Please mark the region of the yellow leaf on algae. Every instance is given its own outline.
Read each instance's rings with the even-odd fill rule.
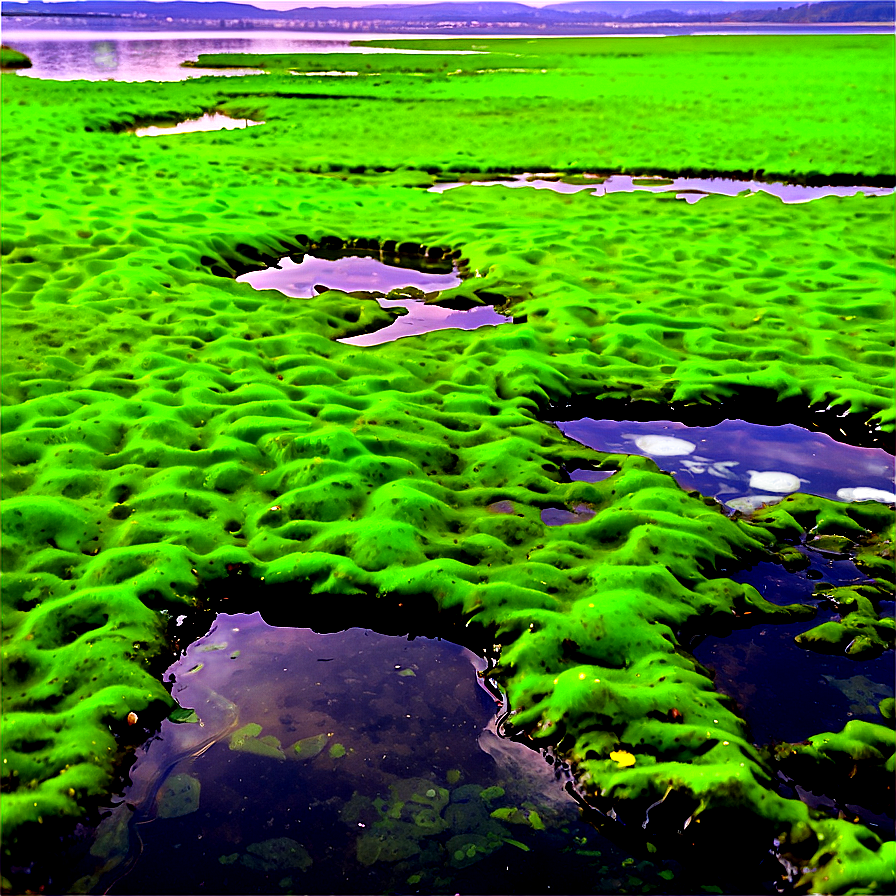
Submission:
[[[612,751],[610,754],[610,759],[616,761],[619,767],[622,768],[635,765],[636,759],[634,755],[624,750]]]

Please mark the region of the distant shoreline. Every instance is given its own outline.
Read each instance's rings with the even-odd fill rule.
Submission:
[[[879,21],[790,23],[774,22],[718,22],[710,20],[695,22],[636,22],[631,23],[611,22],[586,26],[556,25],[531,26],[484,23],[480,26],[459,25],[438,27],[384,22],[382,27],[371,26],[362,28],[310,27],[305,22],[301,25],[245,22],[238,24],[207,23],[193,20],[155,21],[137,20],[111,15],[78,14],[56,15],[10,12],[2,12],[5,33],[17,36],[30,36],[48,32],[66,32],[74,35],[99,30],[127,33],[176,34],[187,32],[227,35],[249,34],[296,35],[328,35],[341,38],[362,39],[369,36],[402,35],[437,37],[563,37],[656,35],[660,29],[671,36],[691,34],[712,28],[714,34],[741,34],[746,30],[780,34],[817,33],[894,33],[893,23]]]

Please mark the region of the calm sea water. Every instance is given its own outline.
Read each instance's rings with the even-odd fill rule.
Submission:
[[[449,38],[461,36],[456,34],[352,34],[316,32],[250,31],[143,32],[108,29],[86,30],[39,30],[18,25],[8,18],[3,31],[3,42],[24,53],[32,60],[33,68],[18,71],[19,76],[68,80],[176,81],[206,75],[235,75],[251,73],[247,70],[198,70],[181,68],[181,63],[204,53],[273,53],[392,52],[396,51],[350,46],[352,40],[376,39]],[[602,37],[660,37],[677,34],[791,34],[891,33],[892,29],[885,26],[807,26],[783,32],[779,29],[729,29],[722,31],[694,28],[644,28],[630,33],[610,32]],[[512,38],[520,35],[489,35]]]
[[[350,46],[350,38],[343,35],[323,33],[243,32],[134,32],[112,30],[82,31],[54,31],[18,30],[14,27],[4,28],[3,42],[26,54],[32,60],[33,68],[17,71],[20,76],[64,80],[174,81],[210,75],[258,74],[257,70],[219,70],[182,68],[181,62],[196,60],[200,54],[221,53],[377,53],[394,51]],[[369,35],[378,39],[406,38],[410,35]]]

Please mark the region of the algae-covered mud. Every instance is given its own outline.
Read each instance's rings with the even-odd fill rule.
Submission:
[[[3,851],[19,888],[40,889],[37,859],[59,838],[97,825],[99,808],[124,788],[130,761],[169,716],[191,725],[165,669],[207,627],[208,611],[259,611],[271,624],[328,631],[357,627],[443,637],[497,654],[490,676],[508,701],[500,732],[563,763],[591,818],[661,871],[670,856],[705,885],[736,893],[747,879],[769,892],[885,893],[893,889],[893,822],[867,800],[894,772],[893,704],[875,664],[892,663],[893,506],[859,490],[886,485],[849,480],[850,496],[824,497],[752,475],[816,476],[771,462],[748,466],[747,492],[785,497],[745,514],[676,481],[655,451],[597,450],[567,439],[550,420],[611,417],[624,404],[657,421],[719,415],[819,429],[862,448],[893,433],[892,196],[827,197],[791,206],[770,195],[708,196],[692,204],[654,193],[578,194],[473,186],[432,193],[434,183],[508,172],[770,173],[795,181],[893,185],[892,52],[884,37],[651,40],[458,43],[478,56],[383,54],[352,79],[326,76],[349,68],[339,55],[277,60],[278,73],[167,84],[4,79],[3,532]],[[460,311],[486,307],[514,322],[471,330],[443,329],[369,346],[349,342],[395,321],[377,286],[260,290],[237,278],[294,259],[365,255],[403,267],[457,272],[458,284],[423,292],[422,303]],[[832,657],[855,668],[814,667],[829,689],[848,696],[795,741],[788,726],[757,732],[753,712],[776,696],[761,681],[745,700],[736,649],[698,656],[703,643],[769,629],[793,632],[799,657]],[[302,890],[316,858],[278,815],[269,830],[239,831],[218,867],[257,868]],[[238,718],[233,759],[269,760],[292,741],[257,718]],[[265,122],[265,126],[141,139],[131,130],[212,114]],[[180,767],[167,773],[169,806],[146,827],[181,824],[203,792]],[[377,788],[368,824],[396,856],[411,846],[384,826],[405,819],[389,787]],[[812,598],[743,578],[759,563],[812,582]],[[447,771],[423,790],[450,793],[427,817],[438,827],[452,801]],[[450,848],[442,836],[410,839],[428,857]],[[474,859],[493,845],[486,835],[451,851]],[[812,565],[818,555],[856,569],[845,577]],[[523,803],[495,803],[503,830]],[[430,881],[413,870],[399,886],[427,891]],[[214,705],[224,731],[231,717],[225,701]]]
[[[4,45],[0,47],[0,70],[7,71],[26,69],[32,66],[31,60],[23,53],[10,47]]]

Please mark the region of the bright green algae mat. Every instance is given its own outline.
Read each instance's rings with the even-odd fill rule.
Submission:
[[[469,624],[471,635],[503,645],[498,676],[515,711],[511,724],[572,762],[581,789],[593,802],[646,808],[674,792],[694,820],[687,834],[708,849],[732,819],[763,852],[777,836],[815,893],[892,889],[893,844],[846,820],[823,819],[774,791],[772,759],[753,748],[733,707],[675,639],[680,628],[750,611],[774,621],[806,610],[774,607],[720,574],[806,530],[853,538],[893,531],[891,510],[793,497],[749,524],[680,489],[647,458],[604,457],[567,441],[543,420],[548,403],[604,397],[687,403],[726,400],[756,389],[892,424],[892,198],[834,198],[792,207],[764,195],[685,202],[644,194],[593,197],[491,187],[427,194],[432,177],[405,164],[432,171],[569,168],[575,163],[549,135],[574,126],[584,167],[611,168],[619,157],[594,143],[602,126],[557,105],[563,81],[520,111],[526,72],[444,77],[423,72],[399,77],[253,77],[164,84],[4,82],[3,602],[4,836],[8,850],[34,823],[80,813],[114,784],[127,712],[157,720],[172,704],[157,674],[168,656],[167,619],[190,611],[220,579],[234,598],[301,620],[329,605],[344,625],[361,613],[394,615],[398,604]],[[330,291],[311,300],[258,291],[221,276],[320,242],[456,255],[469,280],[442,298],[456,304],[496,301],[519,322],[472,332],[442,331],[369,349],[334,340],[382,326],[392,318],[373,301]],[[881,173],[893,138],[873,130],[890,112],[879,97],[849,110],[852,139],[803,126],[788,170]],[[816,738],[799,759],[821,767],[835,755],[892,765],[892,731],[881,725]],[[146,139],[113,132],[135,122],[189,118],[216,108],[268,121],[245,131]],[[713,143],[704,130],[699,169],[778,168],[731,156],[724,132]],[[541,508],[584,504],[597,510],[589,522],[552,528],[541,523]],[[601,483],[567,482],[563,470],[592,464],[619,471]],[[855,64],[882,67],[880,43],[855,38]],[[831,98],[848,89],[835,53],[828,70]],[[672,146],[650,147],[663,170],[679,162]],[[507,137],[510,119],[535,130],[536,140]],[[421,68],[418,55],[388,63]],[[449,57],[455,69],[475,57]],[[330,71],[341,61],[316,57]]]
[[[859,175],[893,175],[894,79],[892,40],[885,35],[817,36],[537,39],[368,41],[368,45],[432,51],[416,55],[371,54],[277,55],[216,54],[199,57],[200,66],[257,66],[283,72],[349,72],[357,76],[300,79],[331,92],[369,94],[386,88],[403,105],[379,109],[373,118],[350,107],[340,110],[345,133],[368,144],[362,157],[368,164],[405,165],[512,170],[527,162],[526,170],[591,169],[625,173],[764,172],[767,177],[807,178],[838,174],[860,181]],[[318,123],[305,121],[300,139],[313,159],[352,165],[352,147],[318,141]],[[446,122],[456,122],[451,140],[445,141]],[[445,50],[472,51],[472,55],[445,55]],[[529,147],[524,160],[519,148]]]

